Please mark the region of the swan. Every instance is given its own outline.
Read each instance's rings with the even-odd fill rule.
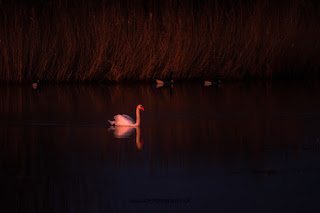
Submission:
[[[118,114],[114,116],[114,120],[108,120],[108,121],[111,125],[120,126],[140,126],[140,110],[144,110],[143,106],[139,104],[136,108],[136,123],[130,116],[123,114]]]

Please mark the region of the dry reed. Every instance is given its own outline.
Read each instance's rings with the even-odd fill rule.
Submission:
[[[319,75],[320,61],[320,26],[319,21],[320,5],[301,0],[280,2],[263,0],[229,2],[209,1],[171,1],[141,0],[117,2],[113,1],[101,0],[92,2],[64,1],[29,3],[0,3],[0,81],[21,83],[38,79],[50,82],[98,82],[136,80],[148,81],[156,77],[167,77],[171,71],[175,79],[192,79],[220,77],[226,79],[258,78],[262,79],[280,77],[315,76]]]

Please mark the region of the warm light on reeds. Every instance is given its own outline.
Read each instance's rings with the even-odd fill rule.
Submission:
[[[126,2],[122,4],[104,0],[90,2],[64,3],[60,2],[42,3],[40,8],[36,5],[2,3],[0,19],[0,82],[24,82],[36,79],[54,82],[92,82],[134,80],[151,80],[156,77],[167,77],[173,71],[173,79],[211,78],[218,75],[222,78],[234,79],[253,78],[269,78],[278,76],[289,77],[303,75],[318,75],[320,64],[319,42],[320,32],[319,18],[320,6],[308,5],[302,1],[288,1],[286,6],[262,0],[247,3],[223,3],[204,1],[195,6],[193,1],[185,1],[179,5],[173,1],[145,1]]]

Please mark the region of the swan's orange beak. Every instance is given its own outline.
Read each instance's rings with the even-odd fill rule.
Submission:
[[[145,111],[143,107],[141,105],[141,110]]]

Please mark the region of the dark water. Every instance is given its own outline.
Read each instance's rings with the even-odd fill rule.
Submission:
[[[34,90],[29,86],[0,86],[0,185],[1,189],[0,212],[179,212],[271,212],[320,212],[320,83],[315,81],[304,82],[282,81],[270,83],[223,83],[219,89],[207,87],[195,83],[175,84],[173,88],[155,88],[155,85],[108,85],[86,86],[43,86],[38,90]],[[141,128],[109,128],[106,121],[118,113],[125,113],[135,117],[135,106],[142,103],[146,111],[141,113],[142,119]]]

